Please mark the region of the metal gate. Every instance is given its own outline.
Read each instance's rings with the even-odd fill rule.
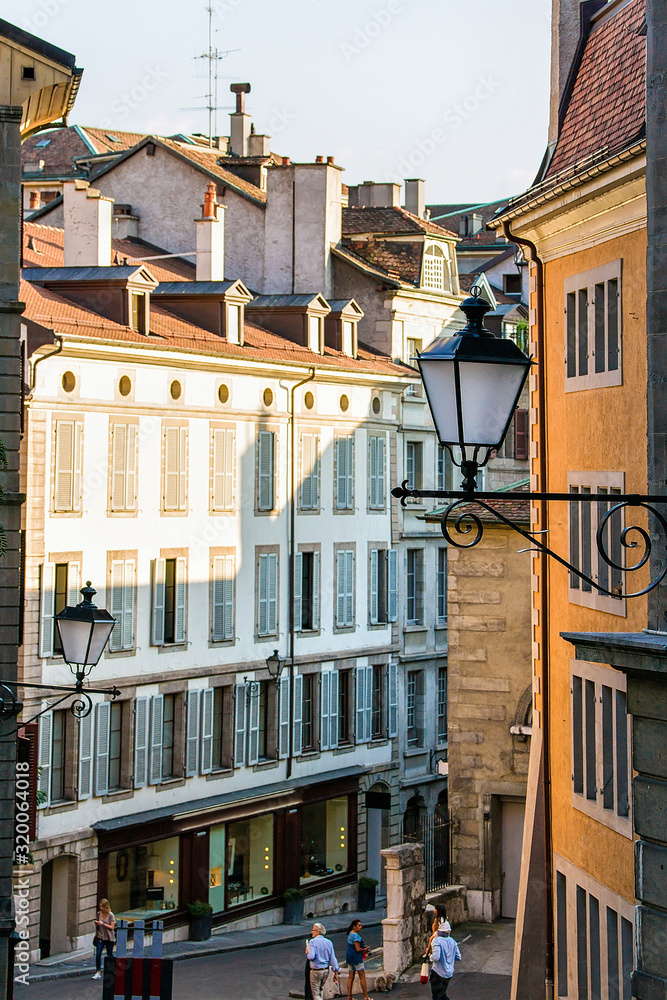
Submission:
[[[421,843],[424,848],[424,855],[426,879],[426,891],[431,892],[449,885],[451,865],[451,851],[450,820],[436,817],[429,822],[421,821],[415,823],[411,816],[404,821],[403,838],[404,842]]]

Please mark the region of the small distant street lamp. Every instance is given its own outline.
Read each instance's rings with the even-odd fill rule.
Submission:
[[[271,679],[277,683],[281,675],[285,660],[280,657],[278,649],[274,649],[273,653],[266,658],[266,665]]]
[[[31,690],[41,690],[62,694],[56,701],[50,701],[47,707],[30,718],[21,722],[19,728],[37,719],[47,711],[51,711],[72,695],[77,696],[70,706],[71,713],[78,718],[83,718],[90,714],[92,707],[91,694],[110,694],[114,700],[122,693],[115,687],[106,689],[84,688],[84,681],[98,663],[117,620],[105,609],[98,609],[91,599],[96,593],[88,580],[86,586],[80,590],[83,599],[77,606],[69,606],[53,617],[60,637],[64,659],[76,679],[73,687],[48,684],[32,684],[20,682],[0,681],[0,721],[17,718],[23,707],[15,689],[19,687]],[[16,729],[10,734],[3,732],[3,736],[15,735]]]
[[[528,540],[531,550],[547,554],[600,593],[615,597],[629,598],[643,595],[657,587],[667,575],[667,558],[661,572],[647,587],[634,593],[621,593],[606,588],[553,551],[533,533],[522,528],[487,502],[496,500],[555,501],[571,504],[598,504],[600,515],[596,536],[597,548],[601,558],[613,569],[628,573],[639,570],[649,562],[652,545],[649,533],[642,525],[623,526],[622,512],[631,507],[640,507],[655,517],[667,539],[667,520],[652,504],[664,504],[667,500],[665,495],[613,494],[613,504],[609,493],[564,493],[505,491],[500,493],[477,491],[476,475],[504,441],[533,360],[523,353],[511,339],[497,336],[484,326],[484,316],[492,308],[474,285],[469,296],[460,306],[467,319],[465,328],[450,338],[436,338],[417,358],[431,413],[440,444],[447,448],[453,462],[464,473],[460,490],[427,491],[409,488],[407,479],[391,492],[405,506],[407,498],[451,499],[441,516],[441,530],[448,542],[460,548],[474,547],[483,536],[483,524],[473,508],[480,507]],[[623,553],[637,548],[639,538],[641,544],[634,566],[615,561],[608,554],[611,533],[617,529],[620,534],[616,548]],[[448,519],[459,509],[452,526]]]

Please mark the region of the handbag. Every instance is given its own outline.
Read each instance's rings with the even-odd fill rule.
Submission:
[[[430,962],[424,961],[421,968],[420,977],[420,983],[423,984],[427,983],[429,980],[431,968],[430,966]]]
[[[96,934],[93,938],[92,945],[94,949],[96,949],[97,943],[100,940],[98,936]]]

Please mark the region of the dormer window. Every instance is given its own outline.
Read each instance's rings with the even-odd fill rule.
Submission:
[[[321,353],[321,341],[322,317],[309,315],[308,320],[308,349],[316,353]]]
[[[240,334],[241,326],[241,306],[237,304],[227,304],[226,329],[226,337],[228,342],[234,344],[241,344]]]
[[[451,291],[449,264],[445,252],[441,246],[432,244],[425,249],[422,282],[423,287],[439,291]]]
[[[343,320],[342,341],[342,353],[349,357],[355,357],[355,328],[356,324],[347,320]]]
[[[132,328],[141,334],[146,334],[147,330],[147,319],[146,315],[147,307],[147,298],[145,293],[141,293],[131,292],[131,324]]]

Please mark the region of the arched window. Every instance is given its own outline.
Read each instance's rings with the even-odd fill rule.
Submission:
[[[450,267],[445,252],[442,247],[432,243],[426,248],[424,256],[423,277],[422,283],[424,287],[439,291],[451,291]]]

